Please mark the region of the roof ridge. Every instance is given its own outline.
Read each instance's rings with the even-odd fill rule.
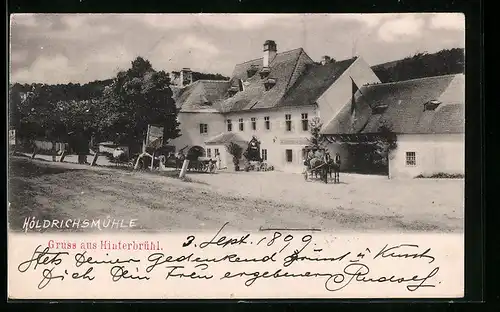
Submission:
[[[277,53],[276,56],[281,55],[295,51],[300,49],[304,50],[302,49],[304,48],[300,47],[298,48],[297,48],[281,52]],[[259,57],[259,58],[252,59],[244,62],[234,64],[237,66],[237,65],[241,65],[255,61],[262,59],[263,59],[263,57]]]
[[[454,74],[450,74],[434,76],[424,77],[410,79],[397,81],[381,83],[377,83],[364,85],[364,87],[370,86],[387,85],[400,83],[407,82],[411,82],[420,80],[435,79],[439,78],[456,76],[460,75],[464,75],[464,73],[458,73]]]
[[[288,79],[288,81],[285,87],[282,97],[283,98],[284,96],[290,88],[290,83],[294,74],[297,69],[302,53],[306,53],[305,52],[301,47],[300,50],[301,50],[296,58],[295,62],[294,67]]]

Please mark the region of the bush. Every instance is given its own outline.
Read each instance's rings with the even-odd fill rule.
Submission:
[[[421,174],[415,177],[416,178],[422,178],[441,179],[460,179],[464,178],[464,174],[458,174],[440,173],[434,173],[436,174],[429,175],[425,175]]]
[[[230,142],[226,147],[227,150],[229,154],[233,156],[233,162],[235,169],[235,171],[239,171],[239,163],[241,158],[243,154],[243,148],[239,145],[233,142]]]

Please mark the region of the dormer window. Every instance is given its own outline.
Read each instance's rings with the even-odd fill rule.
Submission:
[[[375,114],[380,114],[384,113],[388,106],[389,105],[382,104],[384,105],[378,105],[372,108],[372,113]]]
[[[228,91],[229,95],[232,96],[236,94],[238,92],[243,91],[243,82],[239,79],[235,79],[237,80],[234,80]]]
[[[267,77],[268,76],[270,72],[270,68],[268,67],[263,67],[261,71],[260,70],[260,74],[261,78]]]
[[[424,110],[435,110],[441,103],[440,101],[436,100],[432,100],[425,103],[424,104]]]
[[[266,91],[272,88],[276,83],[276,79],[274,78],[268,78],[265,82],[264,84],[265,86]]]
[[[203,105],[211,105],[210,101],[206,98],[207,97],[203,95],[202,97],[201,95],[201,98]]]
[[[229,96],[231,97],[235,95],[239,90],[239,87],[237,86],[231,86],[228,91]]]
[[[251,66],[247,71],[247,77],[249,78],[255,75],[258,71],[258,65],[251,65]]]

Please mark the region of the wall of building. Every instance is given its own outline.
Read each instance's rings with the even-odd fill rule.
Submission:
[[[178,115],[178,120],[180,124],[180,137],[170,141],[167,145],[174,145],[177,151],[187,145],[191,147],[196,145],[204,147],[205,141],[214,136],[224,131],[224,118],[221,114],[215,113],[202,113],[204,112],[192,113],[180,112]],[[203,134],[200,133],[200,123],[208,124],[208,132]]]
[[[348,104],[352,96],[352,85],[351,76],[360,89],[363,85],[370,83],[379,83],[380,81],[367,63],[362,58],[358,58],[337,80],[317,101],[320,113],[320,117],[325,127],[331,119],[341,110],[343,106]]]
[[[227,150],[225,146],[220,144],[211,144],[205,146],[206,154],[207,152],[207,157],[210,157],[215,160],[216,158],[215,153],[216,155],[216,150],[218,150],[220,155],[219,160],[220,158],[220,162],[218,165],[220,170],[222,168],[227,168],[231,169],[233,167],[231,155],[227,152]]]
[[[391,155],[389,159],[389,174],[390,178],[412,178],[419,175],[431,175],[436,173],[465,174],[465,134],[407,134],[405,135],[398,135],[397,141],[398,147]],[[416,166],[410,166],[406,164],[406,152],[415,152],[416,158]]]
[[[307,113],[309,122],[317,113],[317,107],[313,106],[297,107],[282,108],[274,110],[265,110],[246,112],[242,112],[227,114],[226,119],[232,120],[232,130],[246,140],[250,140],[255,135],[261,143],[260,150],[267,149],[267,163],[273,166],[277,170],[291,172],[302,172],[304,168],[302,154],[302,150],[308,143],[307,139],[310,138],[310,132],[302,130],[301,114]],[[292,122],[291,131],[286,131],[286,124],[285,115],[290,113]],[[286,158],[286,149],[292,149],[292,161],[288,162]],[[270,123],[270,129],[266,130],[264,120],[265,117],[269,117]],[[244,131],[239,130],[239,118],[243,118]],[[256,130],[252,130],[251,118],[256,118]],[[224,129],[227,130],[227,123]]]

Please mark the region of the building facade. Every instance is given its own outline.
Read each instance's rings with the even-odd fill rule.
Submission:
[[[267,40],[263,47],[263,57],[235,65],[230,81],[200,80],[174,89],[174,96],[178,107],[181,136],[169,143],[179,150],[187,151],[196,145],[203,148],[206,156],[214,158],[218,152],[222,167],[232,168],[232,158],[225,147],[231,142],[237,143],[244,147],[253,137],[260,141],[260,154],[262,159],[277,170],[291,172],[303,172],[304,149],[308,144],[310,136],[309,121],[318,116],[325,125],[341,111],[353,94],[353,87],[380,82],[367,63],[358,56],[347,60],[335,61],[325,57],[319,62],[314,62],[302,48],[279,53],[275,41]]]
[[[413,178],[419,176],[429,177],[438,174],[465,174],[465,74],[455,74],[396,82],[363,86],[344,109],[334,116],[330,122],[322,129],[322,133],[333,141],[332,146],[342,146],[360,144],[370,144],[385,131],[396,137],[396,147],[388,153],[387,160],[388,166],[387,171],[390,178]],[[343,166],[345,170],[355,158],[349,154],[344,157],[347,161]]]

